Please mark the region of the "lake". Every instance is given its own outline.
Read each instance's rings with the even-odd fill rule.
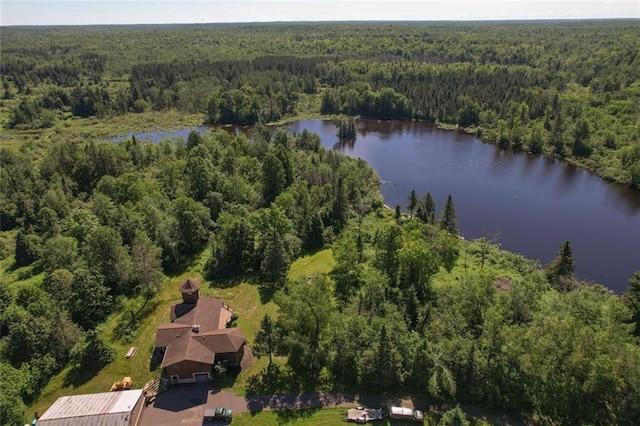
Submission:
[[[607,182],[584,170],[558,160],[503,151],[470,135],[438,129],[420,122],[357,120],[358,137],[353,143],[339,144],[334,123],[320,120],[305,120],[287,125],[291,132],[300,132],[305,129],[319,134],[325,147],[338,150],[349,156],[364,159],[376,170],[385,183],[380,187],[386,204],[406,206],[410,190],[415,189],[419,197],[430,191],[440,211],[448,194],[452,194],[458,219],[460,233],[467,239],[497,236],[497,243],[506,250],[517,252],[546,264],[552,260],[563,241],[570,240],[576,263],[576,275],[583,280],[602,283],[619,294],[625,290],[634,271],[640,269],[640,193],[619,185]]]
[[[570,240],[576,263],[576,276],[587,281],[601,283],[619,294],[624,292],[634,271],[640,269],[640,193],[619,185],[607,182],[584,170],[558,160],[503,151],[471,135],[438,129],[424,123],[395,121],[357,120],[358,137],[353,143],[341,144],[336,136],[336,128],[332,122],[320,120],[303,120],[285,125],[289,131],[300,133],[304,129],[319,134],[325,148],[338,150],[349,156],[364,159],[376,170],[383,181],[381,189],[386,205],[406,207],[410,190],[415,189],[419,197],[430,191],[440,211],[448,194],[452,194],[458,219],[460,233],[467,239],[483,237],[494,238],[501,247],[547,264],[553,259],[563,241]],[[205,131],[204,126],[165,132],[134,133],[137,138],[155,141],[167,138],[186,138],[190,130]]]

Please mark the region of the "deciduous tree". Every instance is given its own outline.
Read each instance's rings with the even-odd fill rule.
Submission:
[[[327,363],[327,349],[325,345],[330,320],[335,310],[333,300],[331,296],[331,284],[327,276],[321,275],[313,277],[309,280],[302,278],[294,282],[290,282],[284,290],[276,296],[276,302],[283,314],[279,316],[277,324],[283,331],[282,349],[287,356],[287,362],[298,374],[315,378],[320,371]]]

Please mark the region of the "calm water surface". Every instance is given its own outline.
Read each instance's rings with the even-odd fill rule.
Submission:
[[[305,129],[319,134],[325,147],[339,150],[347,155],[364,159],[376,170],[385,183],[380,187],[386,204],[406,206],[409,193],[414,188],[419,196],[431,192],[440,211],[448,194],[452,194],[458,218],[460,233],[467,239],[496,236],[501,247],[547,263],[554,257],[562,242],[570,240],[577,266],[576,275],[585,280],[601,283],[618,293],[623,293],[634,270],[640,270],[640,193],[605,181],[579,168],[557,160],[502,151],[472,136],[433,128],[422,123],[364,120],[357,120],[358,135],[354,144],[339,145],[335,127],[330,121],[306,120],[286,125],[292,132],[300,132]]]
[[[324,146],[367,161],[384,181],[381,189],[386,204],[406,206],[409,193],[414,188],[419,196],[431,192],[440,211],[448,194],[452,194],[458,218],[460,232],[465,238],[496,237],[502,248],[519,253],[547,264],[555,255],[564,240],[571,241],[577,266],[576,275],[584,280],[601,283],[620,294],[627,288],[629,279],[635,270],[640,270],[640,194],[622,186],[606,182],[588,172],[557,160],[502,151],[472,136],[434,128],[422,123],[391,121],[357,120],[358,136],[352,144],[339,144],[334,124],[330,121],[304,120],[285,125],[292,133],[306,130],[319,134]],[[135,134],[138,139],[156,142],[163,139],[186,138],[191,130],[206,132],[206,127],[190,127],[168,132],[139,132],[116,137],[111,140],[123,140]]]

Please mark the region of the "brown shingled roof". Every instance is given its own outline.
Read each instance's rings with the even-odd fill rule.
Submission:
[[[235,328],[225,329],[227,328],[210,331],[193,337],[198,338],[202,344],[209,348],[214,352],[219,353],[237,352],[244,343],[246,339],[239,328]]]
[[[192,327],[191,325],[186,325],[177,323],[161,324],[157,329],[155,347],[166,347],[182,336],[190,331]]]
[[[157,329],[155,347],[166,348],[162,363],[162,367],[170,366],[184,361],[190,361],[213,364],[216,353],[226,353],[237,352],[245,344],[245,338],[239,328],[225,328],[232,315],[231,311],[226,308],[221,300],[209,297],[200,297],[195,304],[182,303],[171,306],[171,317],[172,323],[160,325]],[[179,287],[182,292],[187,287],[191,292],[196,290],[201,286],[198,281],[189,279]]]
[[[241,331],[237,328],[223,329],[211,331],[205,334],[193,333],[177,338],[167,349],[162,363],[162,367],[170,366],[186,360],[191,361],[213,364],[216,353],[224,353],[237,352],[244,343],[245,339]]]
[[[223,310],[223,303],[221,300],[208,297],[200,297],[196,305],[182,303],[172,306],[171,311],[171,318],[174,323],[186,324],[190,326],[194,324],[200,325],[200,330],[205,331],[220,328],[219,319]]]
[[[180,291],[183,293],[191,293],[200,289],[201,285],[200,281],[190,278],[183,282],[180,287]]]

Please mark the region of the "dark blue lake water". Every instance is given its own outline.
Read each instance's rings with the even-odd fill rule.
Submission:
[[[640,194],[625,187],[607,182],[584,170],[558,160],[503,151],[470,135],[433,128],[423,123],[357,120],[358,135],[354,144],[339,145],[334,123],[318,120],[307,120],[287,125],[291,131],[300,132],[305,129],[319,134],[325,147],[339,150],[347,155],[364,159],[376,170],[385,183],[380,187],[386,204],[406,206],[410,190],[415,189],[419,196],[431,191],[440,211],[448,194],[452,194],[456,210],[461,234],[468,239],[497,235],[501,247],[547,263],[554,257],[562,242],[569,240],[572,245],[577,266],[576,275],[585,280],[601,283],[618,293],[623,293],[634,270],[640,270]]]
[[[460,233],[467,239],[497,236],[497,243],[506,250],[517,252],[546,264],[554,257],[562,242],[570,240],[577,266],[576,275],[582,279],[603,284],[619,294],[625,290],[634,271],[640,269],[640,194],[625,187],[604,181],[591,173],[558,160],[502,151],[470,135],[433,128],[423,123],[391,121],[357,120],[357,140],[349,144],[339,144],[334,124],[328,121],[305,120],[285,125],[292,132],[300,132],[304,129],[319,134],[324,146],[367,161],[385,182],[380,188],[386,204],[406,206],[410,190],[415,189],[419,196],[431,191],[440,211],[448,194],[452,194],[458,218]],[[186,137],[192,128],[171,132],[149,132],[136,134],[136,138],[154,141],[167,138]]]

